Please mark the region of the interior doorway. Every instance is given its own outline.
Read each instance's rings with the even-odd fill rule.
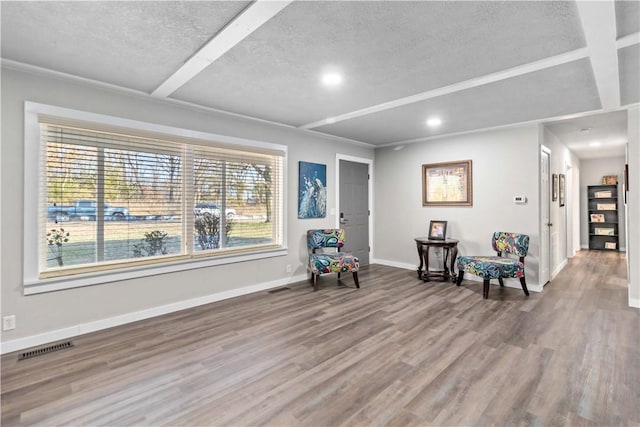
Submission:
[[[368,159],[363,159],[347,156],[337,155],[337,189],[337,217],[338,227],[345,229],[346,237],[345,250],[358,257],[361,265],[366,265],[370,264],[371,246],[371,210],[370,206],[371,194],[371,175],[372,161]]]

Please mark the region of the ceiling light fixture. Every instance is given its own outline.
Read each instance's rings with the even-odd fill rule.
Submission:
[[[598,141],[594,141],[588,144],[590,145],[588,146],[592,147],[596,147],[601,145],[601,142]]]
[[[440,118],[436,117],[432,117],[428,119],[426,123],[428,127],[434,128],[439,126],[442,124],[442,120]]]
[[[582,128],[581,127],[580,132],[587,132],[591,131],[592,128],[588,127],[584,128]]]
[[[343,80],[343,78],[341,74],[335,73],[327,73],[322,76],[322,83],[326,86],[337,86],[341,84]]]

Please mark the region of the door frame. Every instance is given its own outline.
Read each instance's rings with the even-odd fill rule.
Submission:
[[[336,196],[335,203],[336,208],[335,217],[335,227],[340,229],[340,221],[338,212],[340,212],[340,160],[350,161],[350,162],[367,164],[369,177],[368,182],[368,208],[369,212],[368,221],[368,244],[370,249],[369,254],[369,260],[371,264],[374,258],[373,231],[373,223],[374,213],[373,206],[374,202],[373,195],[373,182],[374,178],[373,159],[358,157],[338,153],[336,154],[335,171],[336,179],[335,192]]]
[[[551,281],[551,274],[552,258],[553,254],[552,249],[553,247],[551,227],[544,223],[543,211],[546,206],[548,222],[552,222],[551,210],[552,203],[551,196],[552,192],[551,188],[552,182],[551,154],[552,150],[542,144],[540,147],[540,157],[539,168],[540,174],[539,178],[540,192],[540,209],[539,213],[540,241],[540,254],[539,277],[540,285],[543,287]],[[545,194],[543,190],[543,177],[542,158],[546,155],[548,159],[547,172],[547,193],[548,197],[544,201],[542,196]],[[543,238],[543,233],[547,233],[547,247],[545,251],[542,244]],[[546,267],[548,272],[548,277],[543,277],[543,273],[544,267],[543,263],[546,263]],[[546,250],[546,258],[544,255]]]

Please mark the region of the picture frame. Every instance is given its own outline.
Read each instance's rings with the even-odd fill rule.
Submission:
[[[554,173],[553,175],[552,173],[552,201],[556,201],[558,197],[558,175]]]
[[[447,162],[428,164],[422,164],[422,196],[423,206],[472,206],[472,160],[462,160],[464,161]]]
[[[561,207],[565,206],[565,190],[566,192],[565,183],[565,175],[563,174],[559,174],[558,191],[558,196],[559,206]]]
[[[593,222],[605,222],[605,219],[604,214],[601,214],[594,213],[590,214],[590,221]]]
[[[617,208],[616,203],[597,203],[596,206],[596,210],[601,211],[612,211],[617,210]]]
[[[614,228],[607,227],[604,227],[600,228],[595,228],[594,233],[595,235],[606,236],[614,236]]]
[[[435,220],[431,220],[430,222],[428,238],[430,240],[446,240],[447,221]]]
[[[612,198],[612,192],[610,191],[598,191],[594,193],[594,198]]]
[[[321,218],[326,217],[326,204],[327,200],[326,183],[326,165],[308,162],[300,161],[299,166],[298,208],[298,219]]]
[[[618,183],[617,179],[617,175],[604,175],[602,179],[602,184],[605,185],[615,185]]]

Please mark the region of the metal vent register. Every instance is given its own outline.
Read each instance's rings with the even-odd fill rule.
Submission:
[[[64,349],[73,347],[74,345],[70,340],[65,342],[59,343],[36,349],[20,354],[18,360],[22,360],[50,353],[56,351]]]

